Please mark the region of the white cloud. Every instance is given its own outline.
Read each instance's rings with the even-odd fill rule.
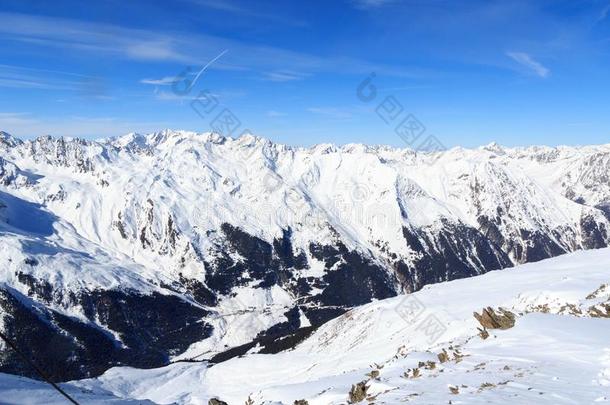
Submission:
[[[156,85],[167,86],[171,85],[177,81],[183,79],[178,77],[172,76],[167,76],[169,77],[164,77],[160,79],[144,79],[140,80],[140,83],[145,84]]]
[[[550,70],[539,62],[533,59],[529,54],[522,52],[506,52],[507,55],[518,63],[527,68],[533,73],[542,78],[546,78],[549,74]]]
[[[289,71],[274,71],[272,72],[268,72],[264,74],[263,79],[264,80],[272,81],[277,82],[283,82],[299,80],[303,80],[307,75],[301,73]]]
[[[279,112],[275,110],[271,110],[267,111],[266,115],[271,118],[281,117],[286,116],[286,114],[281,112]]]
[[[62,72],[40,69],[25,68],[18,66],[0,64],[0,87],[32,89],[57,90],[75,90],[81,87],[84,82],[95,78],[66,72]]]
[[[180,48],[176,37],[152,31],[120,27],[115,25],[87,22],[77,20],[13,13],[0,12],[0,34],[7,39],[36,44],[41,46],[73,49],[89,52],[120,55],[127,58],[146,61],[153,60],[169,60],[187,62],[193,58],[176,50]]]
[[[0,130],[10,127],[14,126],[25,125],[29,125],[37,122],[31,118],[28,113],[4,112],[0,112]]]
[[[247,17],[252,18],[271,21],[282,24],[302,27],[308,25],[306,22],[287,16],[269,13],[264,13],[247,8],[227,0],[190,0],[191,3],[207,8]]]
[[[126,44],[125,51],[128,56],[134,59],[145,60],[179,60],[182,56],[179,52],[175,51],[172,42],[168,38],[163,40],[141,41],[134,43]]]
[[[403,67],[382,65],[362,60],[340,56],[324,57],[276,47],[261,45],[205,34],[188,35],[175,32],[168,32],[130,28],[108,24],[87,22],[79,20],[0,12],[0,40],[25,42],[55,51],[59,49],[67,53],[79,52],[92,54],[96,57],[114,57],[142,62],[157,61],[164,61],[197,66],[202,66],[213,56],[218,54],[221,50],[229,50],[230,54],[212,66],[212,69],[254,71],[271,73],[263,73],[265,79],[277,81],[298,80],[319,72],[335,72],[365,74],[375,71],[380,74],[398,77],[420,77],[421,73],[408,70]],[[180,71],[168,73],[177,75]]]
[[[163,101],[182,101],[180,102],[196,100],[197,94],[193,95],[191,94],[187,95],[183,95],[177,94],[173,92],[163,91],[154,91],[155,99]]]

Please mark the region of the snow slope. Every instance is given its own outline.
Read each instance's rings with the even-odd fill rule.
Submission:
[[[458,148],[434,155],[404,149],[359,145],[319,145],[309,148],[294,148],[249,135],[234,139],[208,133],[166,130],[149,134],[133,134],[98,141],[45,137],[22,141],[0,132],[0,324],[5,332],[29,345],[43,363],[71,365],[55,369],[58,381],[96,375],[115,365],[157,367],[182,358],[208,359],[235,346],[255,344],[314,328],[354,307],[444,281],[473,276],[582,249],[602,248],[610,243],[610,146],[505,148],[495,145],[469,150]],[[0,370],[27,374],[15,358],[1,352]],[[63,342],[59,358],[46,358],[44,341],[55,337]],[[98,351],[113,355],[100,358]]]
[[[40,404],[55,405],[64,405],[70,402],[45,382],[30,379],[23,377],[0,373],[0,391],[2,394],[0,403],[5,404],[11,404],[36,405]],[[132,400],[119,398],[106,391],[82,389],[65,384],[61,387],[73,398],[77,397],[79,403],[96,405],[100,404],[127,405],[141,404],[139,405],[153,404],[152,402],[143,400]]]
[[[131,368],[113,368],[97,379],[71,382],[70,386],[107,391],[123,398],[149,399],[158,403],[206,404],[209,398],[218,397],[232,404],[244,403],[249,396],[258,404],[291,404],[297,399],[307,399],[311,405],[345,404],[352,384],[367,380],[368,395],[376,398],[375,403],[449,403],[458,404],[499,403],[574,404],[610,402],[610,318],[591,316],[590,308],[605,303],[610,305],[610,248],[575,253],[502,271],[495,271],[476,277],[428,286],[416,293],[371,303],[355,309],[326,324],[294,350],[273,355],[251,354],[212,366],[205,363],[179,363],[155,370],[139,370]],[[478,334],[478,323],[471,314],[488,306],[505,308],[517,314],[516,325],[508,330],[488,330],[491,336],[483,340]],[[442,333],[430,334],[421,325],[430,316],[434,316],[441,326]],[[444,350],[448,353],[448,361],[441,363],[436,355]],[[434,369],[418,363],[435,361]],[[378,370],[377,379],[366,376],[373,370]],[[419,376],[413,377],[413,368],[418,368]]]

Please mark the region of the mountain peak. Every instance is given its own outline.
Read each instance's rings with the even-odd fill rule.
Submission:
[[[0,131],[0,145],[4,145],[10,147],[14,147],[23,143],[21,140],[4,131]]]
[[[506,153],[505,148],[496,142],[494,141],[484,146],[481,149],[496,153],[497,154],[502,155]]]

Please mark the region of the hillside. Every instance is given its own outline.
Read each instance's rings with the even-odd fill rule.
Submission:
[[[217,135],[168,130],[147,135],[133,134],[98,141],[45,137],[22,141],[2,132],[0,139],[0,265],[1,328],[61,381],[96,376],[113,366],[160,367],[178,359],[225,360],[258,346],[265,353],[289,348],[328,321],[359,305],[422,289],[425,285],[477,275],[578,250],[609,246],[610,146],[504,148],[494,144],[471,150],[458,148],[432,155],[407,149],[359,145],[319,145],[309,148],[293,148],[253,136],[226,138]],[[0,371],[35,377],[11,352],[1,352]],[[49,339],[57,343],[53,354],[46,350]]]

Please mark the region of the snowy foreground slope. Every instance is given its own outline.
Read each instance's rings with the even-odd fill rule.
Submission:
[[[610,248],[580,252],[475,277],[428,286],[414,294],[387,299],[361,306],[326,324],[293,350],[277,354],[251,354],[211,366],[206,363],[179,363],[159,369],[141,370],[126,367],[109,369],[102,377],[63,384],[77,399],[89,395],[112,395],[127,399],[146,399],[159,403],[206,404],[210,398],[217,397],[231,404],[244,404],[249,396],[257,404],[291,404],[300,398],[313,405],[346,404],[352,385],[366,381],[368,401],[383,404],[411,403],[418,404],[575,404],[610,403]],[[515,326],[505,330],[489,329],[489,338],[481,338],[473,312],[488,306],[505,308],[516,314]],[[16,377],[4,375],[0,378],[0,397],[16,403],[28,403],[27,382],[16,388],[6,384]],[[440,328],[427,329],[423,326],[432,315]],[[446,361],[440,362],[438,355],[444,351],[448,354]],[[53,394],[49,391],[48,401],[52,402]]]
[[[156,369],[178,359],[222,361],[254,349],[267,354],[290,348],[328,321],[360,305],[417,290],[434,283],[469,277],[574,251],[607,247],[610,242],[610,146],[503,148],[495,144],[471,150],[456,148],[440,153],[422,153],[407,149],[359,145],[319,145],[309,148],[294,148],[249,135],[233,139],[214,134],[167,130],[146,135],[134,134],[99,141],[46,137],[23,141],[0,132],[0,328],[58,382],[98,376],[114,365]],[[36,377],[12,351],[0,346],[0,372]]]

